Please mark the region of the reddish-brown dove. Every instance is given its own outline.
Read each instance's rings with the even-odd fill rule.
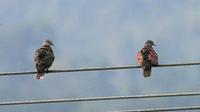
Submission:
[[[34,60],[35,60],[37,72],[37,77],[35,78],[39,79],[43,79],[45,72],[48,73],[48,69],[50,68],[53,63],[54,59],[54,54],[52,48],[50,47],[54,45],[53,44],[52,41],[48,40],[46,40],[43,44],[41,48],[37,49],[35,52]]]
[[[153,48],[153,46],[155,46],[154,42],[151,40],[147,40],[145,43],[144,48],[141,49],[137,54],[137,58],[138,64],[140,64],[141,65],[143,69],[143,73],[144,77],[150,77],[151,75],[151,70],[152,66],[157,66],[158,64],[158,56],[156,52]]]

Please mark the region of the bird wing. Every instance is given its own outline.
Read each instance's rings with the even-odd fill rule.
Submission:
[[[151,48],[149,56],[149,60],[151,61],[151,64],[155,66],[158,65],[158,56],[156,52],[153,48]]]
[[[39,48],[41,49],[37,49],[35,52],[34,61],[35,59],[36,64],[40,63],[41,61],[45,61],[46,60],[48,56],[47,57],[48,54],[46,49],[44,48]]]
[[[54,59],[54,55],[53,51],[51,47],[47,47],[46,50],[47,48],[47,62],[46,63],[48,69],[53,63]]]
[[[147,47],[145,47],[140,50],[140,54],[141,56],[139,57],[143,57],[141,59],[141,65],[143,69],[143,73],[144,77],[150,77],[151,73],[151,62],[149,58],[150,53],[150,49]]]
[[[139,65],[142,65],[143,61],[142,51],[140,50],[137,54],[137,60]]]

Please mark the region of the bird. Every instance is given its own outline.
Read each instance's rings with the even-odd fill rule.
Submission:
[[[42,47],[36,50],[35,53],[34,58],[35,64],[37,71],[37,75],[36,77],[39,81],[39,79],[43,79],[44,77],[45,71],[47,74],[50,67],[51,67],[54,61],[54,57],[55,59],[54,55],[53,50],[51,46],[54,46],[51,40],[45,40],[43,44],[42,43]]]
[[[152,66],[157,66],[158,64],[158,56],[156,52],[153,47],[154,46],[156,46],[152,40],[147,40],[145,43],[144,47],[140,50],[139,51],[137,54],[137,59],[138,63],[143,69],[143,73],[144,77],[150,77],[151,75],[151,70]]]

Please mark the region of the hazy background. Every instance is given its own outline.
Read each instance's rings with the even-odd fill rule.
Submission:
[[[73,68],[96,67],[118,66],[129,65],[137,65],[136,54],[139,49],[143,47],[145,41],[149,39],[153,40],[157,46],[155,48],[159,55],[159,64],[190,62],[200,62],[200,0],[0,0],[0,72],[31,71],[36,70],[33,59],[34,51],[41,46],[42,42],[46,39],[50,39],[55,43],[54,50],[56,59],[51,69],[64,69]],[[151,78],[143,78],[141,69],[110,71],[71,73],[63,73],[46,75],[44,80],[39,81],[35,79],[35,75],[0,77],[0,101],[31,100],[62,98],[91,97],[102,96],[133,95],[159,93],[200,91],[200,74],[200,70],[199,66],[193,66],[189,67],[157,68],[153,69]],[[115,110],[123,110],[132,109],[151,108],[200,105],[199,97],[183,97],[179,98],[165,98],[137,100],[107,101],[72,103],[47,104],[0,107],[0,112],[91,112],[101,112]]]

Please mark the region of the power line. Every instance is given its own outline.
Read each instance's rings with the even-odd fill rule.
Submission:
[[[166,108],[162,108],[152,109],[148,109],[134,110],[129,110],[115,111],[109,111],[112,112],[154,112],[169,111],[176,111],[191,110],[200,110],[200,106],[190,106],[188,107],[180,107]]]
[[[142,68],[140,67],[142,66],[135,65],[132,65],[128,66],[124,66],[108,67],[102,67],[86,68],[71,69],[61,70],[49,70],[48,74],[49,73],[56,73],[71,72],[84,72],[89,71],[87,72],[92,71],[99,71],[114,70],[130,69]],[[27,71],[25,72],[10,72],[0,73],[0,76],[4,76],[19,75],[25,75],[32,74],[36,74],[36,72],[34,71]],[[178,64],[164,64],[156,66],[154,67],[168,67],[183,66],[189,66],[196,65],[200,65],[200,63],[182,63]]]
[[[185,93],[175,93],[159,94],[144,95],[140,95],[124,96],[118,96],[102,97],[97,97],[81,98],[77,98],[65,99],[61,99],[45,100],[37,100],[21,101],[4,102],[0,102],[0,106],[13,105],[18,105],[33,104],[37,104],[50,103],[54,103],[75,102],[97,101],[113,100],[117,100],[134,99],[138,99],[151,98],[172,97],[190,96],[200,96],[200,92],[189,92]]]

